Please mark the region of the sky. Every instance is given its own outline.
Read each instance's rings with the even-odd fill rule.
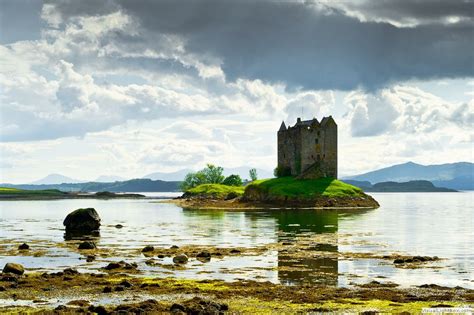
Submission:
[[[338,124],[339,146],[339,176],[347,176],[410,161],[428,165],[473,160],[474,117],[474,0],[285,1],[215,0],[210,1],[92,0],[72,1],[0,0],[0,182],[27,183],[55,172],[77,179],[92,180],[101,175],[115,175],[127,178],[138,178],[153,172],[170,172],[185,168],[200,169],[208,162],[231,168],[245,166],[272,170],[276,165],[276,137],[281,121],[293,126],[297,117],[308,119],[332,115]]]

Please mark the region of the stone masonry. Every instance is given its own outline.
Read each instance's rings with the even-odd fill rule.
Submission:
[[[292,176],[297,176],[300,178],[313,178],[328,177],[337,178],[337,125],[332,117],[333,116],[325,117],[320,122],[316,119],[303,121],[298,117],[296,125],[287,127],[283,121],[278,132],[278,168],[290,172]]]

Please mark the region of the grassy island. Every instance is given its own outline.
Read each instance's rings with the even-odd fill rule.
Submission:
[[[198,186],[190,189],[184,193],[188,196],[198,196],[214,198],[219,198],[223,199],[229,196],[233,196],[238,197],[244,194],[245,187],[241,186],[231,186],[220,184],[202,184]]]
[[[279,178],[256,180],[245,186],[229,186],[221,184],[202,184],[187,190],[180,199],[175,202],[184,207],[205,208],[250,208],[273,207],[282,208],[286,207],[297,208],[378,208],[378,203],[372,197],[366,194],[359,188],[336,179],[331,178],[309,179],[298,179],[294,177],[283,177]]]
[[[258,180],[251,183],[246,187],[249,193],[253,190],[265,193],[271,196],[279,197],[298,198],[308,198],[310,199],[318,196],[333,197],[356,196],[361,196],[364,192],[359,188],[354,186],[332,178],[308,179],[297,179],[293,177],[281,177],[283,178],[278,178]]]

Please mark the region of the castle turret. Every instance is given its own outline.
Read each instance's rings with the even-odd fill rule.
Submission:
[[[285,124],[284,121],[282,121],[279,131],[286,131],[287,129]]]

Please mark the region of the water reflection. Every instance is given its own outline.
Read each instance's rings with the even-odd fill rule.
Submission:
[[[252,233],[246,236],[252,240],[251,244],[258,244],[257,238],[263,238],[267,241],[271,238],[278,244],[277,261],[278,279],[280,283],[292,285],[301,284],[322,284],[336,286],[338,282],[338,222],[341,211],[299,210],[278,210],[251,212],[241,212],[209,211],[185,209],[183,214],[195,222],[205,222],[218,220],[222,221],[219,225],[225,225],[224,221],[229,219],[251,229]],[[209,233],[222,239],[226,229],[216,228],[210,228]],[[366,212],[369,210],[346,210],[342,213],[346,216],[355,216]]]

